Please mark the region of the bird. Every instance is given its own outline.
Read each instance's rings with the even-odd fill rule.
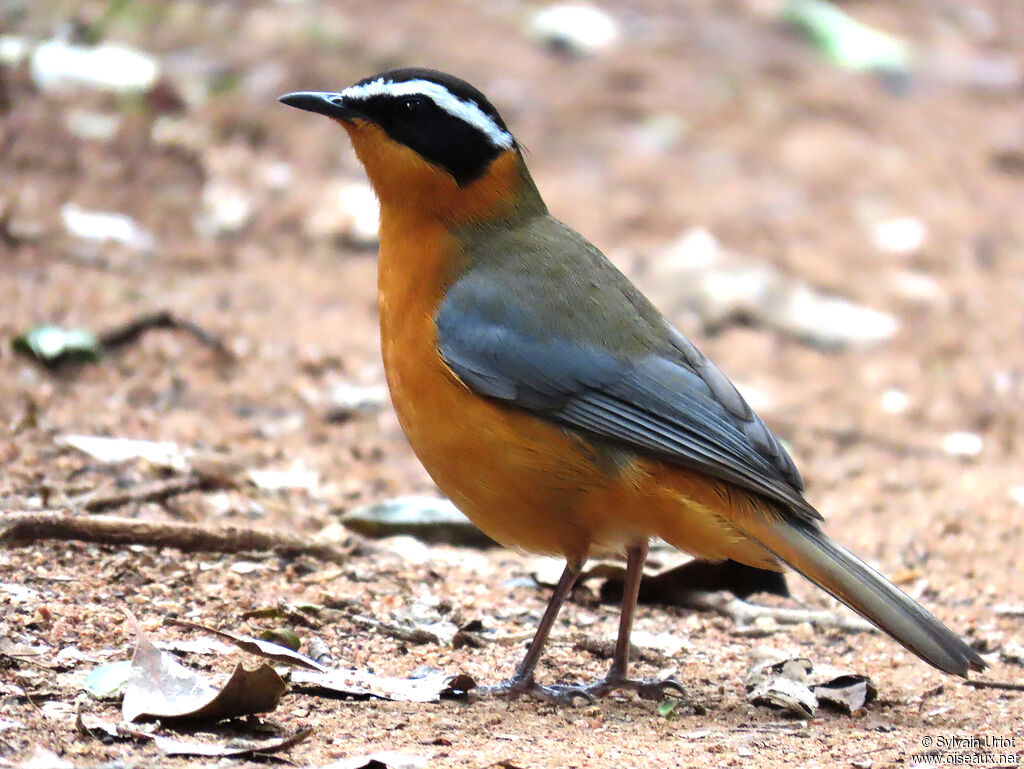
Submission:
[[[375,74],[337,92],[299,91],[279,97],[284,105],[330,117],[344,128],[379,200],[378,302],[383,363],[392,403],[409,444],[437,486],[467,517],[496,542],[519,551],[563,557],[566,564],[523,660],[509,679],[477,692],[512,699],[524,694],[554,704],[588,700],[622,689],[653,699],[682,687],[675,679],[649,680],[629,678],[629,645],[639,586],[650,542],[657,537],[701,560],[735,562],[780,572],[787,564],[940,671],[963,677],[987,666],[977,652],[910,597],[823,532],[821,515],[804,496],[804,481],[787,451],[721,370],[704,355],[588,240],[550,214],[525,162],[523,149],[491,102],[478,89],[454,75],[426,68],[399,68]],[[557,614],[590,557],[626,555],[626,574],[617,638],[608,674],[589,684],[540,684],[534,673]]]

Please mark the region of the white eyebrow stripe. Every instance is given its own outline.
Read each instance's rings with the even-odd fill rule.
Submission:
[[[508,149],[514,145],[514,139],[511,134],[504,130],[474,102],[459,99],[443,86],[432,81],[419,79],[399,82],[389,82],[381,78],[368,83],[352,86],[341,91],[339,95],[346,99],[359,100],[382,96],[398,97],[419,95],[428,97],[442,110],[476,128],[485,134],[495,146]]]

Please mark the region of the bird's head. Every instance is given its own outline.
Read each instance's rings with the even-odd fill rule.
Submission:
[[[543,206],[524,164],[519,146],[491,102],[477,89],[457,77],[433,70],[413,68],[394,70],[371,76],[339,92],[294,92],[281,97],[283,104],[327,116],[339,122],[347,131],[383,206],[404,207],[456,220],[478,218],[508,207],[521,208],[526,204]]]

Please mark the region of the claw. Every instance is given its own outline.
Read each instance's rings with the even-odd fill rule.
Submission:
[[[563,706],[573,706],[578,699],[589,705],[595,704],[596,700],[594,695],[587,686],[567,685],[543,685],[530,681],[519,681],[512,679],[497,685],[478,687],[470,691],[473,700],[491,697],[513,700],[524,694],[546,703]]]
[[[605,696],[611,692],[620,689],[632,690],[642,699],[662,701],[668,692],[682,695],[685,691],[683,685],[675,679],[651,680],[630,679],[617,676],[608,676],[591,684],[586,685],[568,684],[542,685],[531,680],[518,680],[514,678],[497,685],[480,687],[471,690],[470,697],[474,700],[492,697],[513,700],[524,694],[543,702],[561,706],[575,706],[578,699],[587,705],[596,704],[597,698]]]
[[[681,695],[685,693],[685,689],[681,683],[674,679],[669,678],[662,680],[648,680],[636,681],[635,690],[638,696],[644,699],[660,701],[665,699],[666,694],[670,692]]]

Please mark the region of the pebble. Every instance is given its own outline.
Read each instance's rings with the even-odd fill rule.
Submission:
[[[378,413],[387,401],[388,393],[386,387],[382,385],[360,386],[342,382],[331,387],[328,397],[328,409],[326,417],[329,422],[342,422],[357,417],[371,416]]]
[[[65,116],[65,125],[71,134],[82,139],[100,141],[109,141],[116,135],[122,122],[121,115],[96,112],[79,109],[72,109]]]
[[[881,397],[881,408],[887,413],[894,414],[901,414],[905,412],[910,404],[910,398],[904,391],[894,388],[890,388],[883,393]]]
[[[118,243],[143,252],[152,252],[156,247],[156,239],[149,231],[139,225],[129,216],[123,213],[85,210],[74,203],[69,202],[60,208],[61,219],[65,229],[71,235],[86,240]]]
[[[195,219],[195,226],[200,235],[211,238],[234,233],[243,229],[251,220],[254,210],[250,196],[238,186],[225,182],[210,182],[204,189],[202,195],[202,210]]]
[[[531,19],[529,29],[534,37],[553,49],[579,55],[593,55],[616,45],[620,37],[619,25],[610,14],[592,4],[553,4],[536,12]]]
[[[978,435],[973,433],[962,431],[950,433],[944,437],[942,444],[943,450],[948,454],[952,456],[965,457],[973,457],[979,455],[983,448],[983,439]]]
[[[248,471],[248,477],[258,488],[269,491],[301,490],[314,491],[319,488],[320,480],[316,472],[308,468],[299,460],[295,460],[287,469],[254,469]]]
[[[872,235],[875,246],[882,252],[902,256],[916,254],[924,245],[927,235],[927,228],[923,221],[915,217],[907,216],[884,221],[875,226]]]
[[[86,87],[122,95],[140,95],[148,92],[156,85],[160,74],[159,64],[153,56],[129,47],[114,43],[104,43],[94,46],[79,45],[60,39],[52,39],[37,45],[31,56],[30,71],[33,81],[43,91],[72,91],[77,88]]]
[[[339,237],[358,247],[374,247],[378,241],[379,205],[373,189],[365,182],[344,181],[331,184],[304,221],[304,229],[308,235],[315,238],[328,237]]]
[[[31,44],[25,38],[9,35],[0,35],[0,64],[12,66],[19,66],[24,60],[28,58],[31,48]]]
[[[483,547],[492,546],[493,542],[474,525],[448,500],[425,496],[403,496],[351,510],[342,517],[342,523],[351,530],[368,537],[379,538],[401,535],[410,536],[424,542]]]
[[[156,441],[122,438],[68,434],[57,441],[87,454],[99,462],[115,464],[141,459],[155,466],[181,471],[188,468],[187,451],[174,442],[168,441]]]

